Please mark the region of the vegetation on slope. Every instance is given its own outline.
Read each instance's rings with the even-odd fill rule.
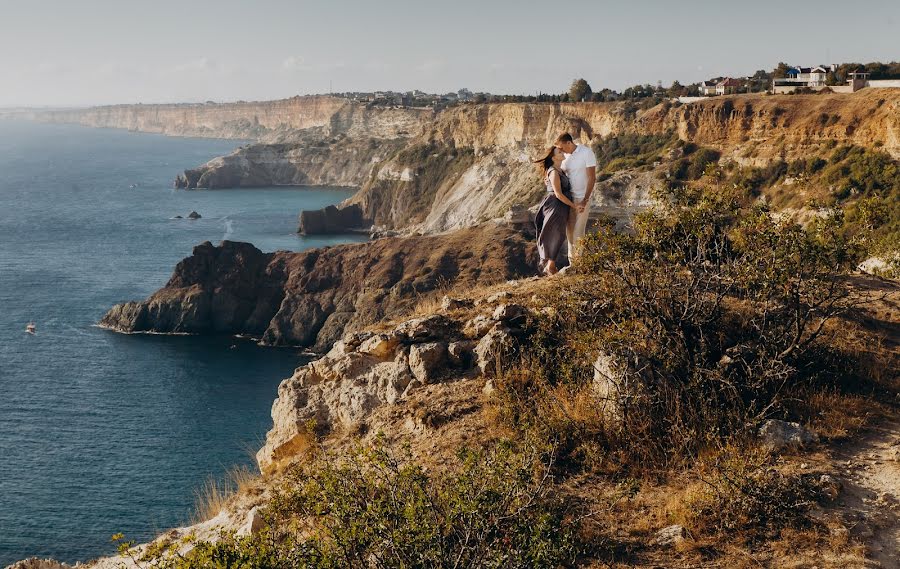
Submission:
[[[497,391],[492,412],[496,426],[514,442],[471,441],[472,449],[461,450],[458,461],[433,472],[384,448],[362,449],[343,457],[316,452],[287,473],[265,511],[268,528],[250,537],[226,536],[216,543],[201,543],[188,554],[175,554],[163,542],[147,554],[163,567],[502,567],[571,566],[589,558],[623,559],[609,528],[602,523],[617,498],[579,499],[570,486],[578,480],[619,480],[620,498],[634,493],[633,480],[692,469],[705,483],[684,496],[673,515],[696,535],[716,535],[753,542],[819,524],[807,512],[826,497],[811,477],[779,470],[774,455],[754,442],[758,425],[771,417],[809,423],[843,410],[840,401],[883,391],[876,370],[892,368],[877,351],[862,352],[848,344],[836,320],[866,300],[846,286],[845,276],[858,260],[858,247],[844,235],[839,217],[825,216],[805,227],[768,211],[748,193],[684,190],[670,196],[666,207],[640,216],[633,236],[602,231],[588,239],[575,276],[554,279],[518,356],[494,379]]]

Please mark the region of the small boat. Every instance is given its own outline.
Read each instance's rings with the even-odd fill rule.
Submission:
[[[33,335],[36,334],[36,328],[35,323],[31,322],[27,324],[26,329],[26,333]]]

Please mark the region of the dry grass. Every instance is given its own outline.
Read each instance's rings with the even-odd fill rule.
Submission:
[[[195,505],[192,523],[196,524],[213,518],[226,508],[235,496],[251,493],[256,493],[261,479],[260,475],[245,466],[239,466],[228,471],[224,480],[220,481],[212,477],[208,478],[204,484],[195,493]]]

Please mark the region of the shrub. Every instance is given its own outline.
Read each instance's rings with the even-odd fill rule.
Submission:
[[[750,538],[771,538],[772,534],[786,528],[800,528],[810,524],[807,512],[820,493],[811,479],[782,473],[777,469],[772,456],[760,450],[741,446],[729,445],[721,450],[701,459],[693,471],[702,482],[680,505],[679,520],[696,535],[725,534]]]
[[[806,228],[757,206],[742,207],[743,197],[731,192],[710,193],[685,189],[669,197],[668,206],[637,216],[634,235],[599,234],[586,238],[578,264],[579,278],[565,282],[550,314],[540,319],[528,351],[535,357],[501,383],[510,420],[560,442],[564,459],[580,463],[597,454],[596,445],[618,454],[620,462],[642,468],[652,464],[660,468],[696,455],[702,448],[739,434],[765,417],[787,414],[785,395],[823,377],[831,364],[822,340],[828,322],[855,305],[840,277],[858,262],[858,250],[840,234],[840,216],[826,217]]]
[[[660,157],[662,151],[675,144],[677,137],[673,131],[665,134],[653,135],[628,134],[611,135],[602,139],[592,146],[597,158],[598,163],[597,172],[611,172],[622,169],[639,167],[648,165]]]
[[[534,447],[515,453],[510,445],[502,444],[486,451],[461,450],[457,469],[445,475],[431,474],[415,462],[398,459],[383,449],[359,449],[341,460],[325,455],[289,470],[264,513],[268,528],[249,538],[226,535],[215,543],[201,542],[187,555],[157,550],[152,561],[161,567],[174,569],[227,567],[266,568],[315,568],[476,567],[553,567],[572,562],[580,549],[573,510],[553,492],[552,464]]]

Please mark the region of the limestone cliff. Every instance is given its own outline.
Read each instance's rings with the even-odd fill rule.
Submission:
[[[149,105],[117,105],[77,109],[33,112],[32,119],[49,122],[82,124],[86,126],[124,129],[178,136],[247,139],[269,142],[293,140],[303,131],[318,130],[326,136],[343,133],[358,136],[374,136],[380,138],[392,138],[417,135],[430,120],[431,110],[387,108],[367,108],[344,99],[326,96],[300,96],[287,99],[271,101],[226,103]]]
[[[181,174],[175,184],[187,188],[223,188],[241,186],[320,184],[360,187],[360,191],[349,201],[362,207],[365,217],[386,228],[437,232],[466,227],[503,215],[514,203],[535,204],[543,190],[530,162],[562,131],[568,131],[585,142],[623,133],[648,134],[675,133],[680,139],[716,149],[727,159],[743,164],[763,165],[771,161],[820,155],[823,143],[840,142],[880,148],[900,158],[900,90],[866,89],[852,94],[782,95],[749,95],[718,97],[689,104],[665,103],[643,110],[632,102],[563,104],[490,104],[454,106],[441,111],[371,107],[331,97],[305,97],[271,102],[216,105],[121,106],[46,114],[46,119],[178,134],[257,138],[260,142]],[[600,187],[593,204],[606,213],[628,212],[647,202],[653,180],[638,172],[623,172],[614,188]]]
[[[224,241],[218,248],[207,242],[195,247],[192,255],[179,263],[167,285],[144,301],[123,303],[112,308],[101,320],[100,325],[123,332],[201,333],[249,334],[270,345],[294,345],[326,350],[349,328],[361,327],[412,309],[418,298],[453,284],[468,285],[497,282],[535,272],[534,247],[510,229],[488,225],[446,235],[384,239],[369,243],[338,246],[295,253],[285,252],[263,253],[249,244]]]

